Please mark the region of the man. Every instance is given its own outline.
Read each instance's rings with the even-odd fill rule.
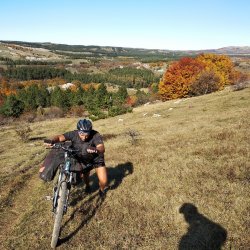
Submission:
[[[44,144],[49,147],[55,143],[67,141],[71,141],[73,148],[77,150],[77,155],[76,159],[83,169],[87,167],[88,164],[90,164],[95,168],[99,181],[99,193],[101,197],[104,197],[108,189],[107,184],[108,183],[107,172],[104,159],[104,155],[105,149],[103,141],[101,135],[96,131],[92,129],[92,124],[90,120],[84,119],[78,121],[77,126],[77,130],[67,132],[61,135],[57,135],[51,140],[51,144]],[[90,192],[90,188],[89,179],[90,170],[83,174],[83,178],[85,182],[86,186],[85,192]],[[42,172],[42,170],[39,171]]]

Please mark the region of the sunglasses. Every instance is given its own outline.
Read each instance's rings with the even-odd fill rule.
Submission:
[[[78,130],[78,133],[81,135],[89,135],[91,133],[88,131],[82,131]]]

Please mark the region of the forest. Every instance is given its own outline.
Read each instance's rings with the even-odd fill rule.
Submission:
[[[150,101],[159,100],[165,101],[173,99],[190,97],[200,95],[208,94],[222,89],[229,85],[245,86],[249,78],[249,72],[242,72],[236,69],[237,65],[229,56],[205,53],[183,57],[184,53],[163,52],[156,50],[144,50],[127,48],[88,46],[72,46],[60,44],[16,42],[10,49],[30,53],[35,60],[28,60],[27,56],[16,59],[5,56],[0,56],[0,114],[4,117],[19,117],[25,114],[31,114],[35,117],[45,118],[54,116],[77,115],[88,115],[94,120],[131,112],[133,107]],[[40,48],[61,56],[55,60],[51,55],[46,60],[40,59],[38,53],[32,48]],[[142,61],[154,57],[157,62],[143,63]],[[133,94],[128,94],[128,89],[135,89]],[[71,85],[65,88],[63,87],[66,83]],[[126,58],[116,59],[121,56],[126,56]],[[112,86],[111,90],[107,86]]]

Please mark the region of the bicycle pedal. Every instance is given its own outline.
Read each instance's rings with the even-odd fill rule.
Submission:
[[[52,200],[53,200],[53,197],[51,196],[45,196],[45,198],[47,201]]]

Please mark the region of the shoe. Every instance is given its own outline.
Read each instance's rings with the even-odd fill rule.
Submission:
[[[99,194],[100,198],[104,199],[106,196],[107,190],[108,192],[109,187],[106,187],[103,191],[99,189]]]

